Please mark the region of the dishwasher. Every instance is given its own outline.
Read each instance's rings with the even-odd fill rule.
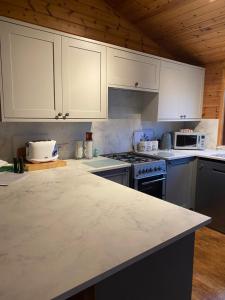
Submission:
[[[209,216],[212,217],[212,222],[208,226],[212,228],[221,232],[225,233],[225,162],[220,162],[215,160],[199,159],[198,162],[197,172],[196,193],[196,211]]]

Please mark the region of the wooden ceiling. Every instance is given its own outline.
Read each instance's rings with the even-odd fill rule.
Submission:
[[[209,63],[221,61],[225,60],[225,0],[106,0],[106,2],[116,9],[119,13],[125,17],[156,42],[167,50],[173,55],[180,60],[199,64],[203,65]]]

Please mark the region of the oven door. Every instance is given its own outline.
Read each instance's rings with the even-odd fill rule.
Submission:
[[[147,194],[161,199],[165,199],[165,192],[166,176],[164,175],[157,175],[159,176],[155,176],[142,179],[136,179],[134,182],[134,188],[137,190]]]

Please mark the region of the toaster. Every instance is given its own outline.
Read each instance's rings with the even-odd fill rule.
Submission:
[[[53,161],[57,160],[58,156],[58,149],[55,140],[44,140],[42,141],[30,141],[26,143],[26,160],[33,163],[37,163]]]

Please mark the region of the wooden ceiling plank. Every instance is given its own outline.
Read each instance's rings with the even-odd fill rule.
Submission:
[[[181,5],[180,5],[176,7],[172,10],[165,11],[155,16],[150,18],[151,24],[159,25],[164,23],[162,22],[171,22],[176,21],[177,18],[181,18],[185,16],[186,14],[188,15],[192,13],[192,12],[205,6],[209,6],[209,3],[204,0],[190,0]],[[218,2],[217,4],[214,4],[218,1],[225,1],[223,0],[218,0],[215,2],[210,3],[210,7],[214,6],[218,6]],[[148,22],[148,19],[146,19],[146,22]],[[143,26],[145,23],[144,21]]]
[[[157,30],[163,33],[164,37],[168,32],[174,34],[181,32],[186,32],[184,31],[193,30],[191,31],[198,30],[201,26],[201,28],[205,28],[210,27],[212,23],[213,24],[219,23],[224,21],[225,17],[225,6],[222,8],[218,8],[209,12],[205,12],[201,14],[193,13],[195,16],[189,17],[187,20],[183,19],[179,20],[177,17],[176,21],[172,22],[169,23],[169,26],[165,24],[159,27],[157,25]],[[153,25],[150,20],[148,25],[154,28],[156,28],[154,24]]]
[[[183,39],[180,41],[179,42],[185,47],[190,47],[201,44],[203,45],[205,43],[212,44],[216,42],[217,40],[219,41],[224,40],[224,35],[225,33],[222,31],[214,31],[212,32],[208,32],[206,36],[205,34],[203,38],[201,35],[195,35],[194,37],[190,37]]]
[[[140,24],[146,21],[147,21],[155,16],[157,16],[160,14],[165,12],[168,13],[168,11],[175,10],[173,9],[178,9],[179,5],[182,8],[185,3],[189,4],[190,2],[190,0],[173,0],[169,1],[165,1],[162,5],[156,5],[155,9],[150,9],[145,11],[148,11],[142,16],[135,20],[134,19],[135,24]]]
[[[201,28],[194,30],[189,29],[191,30],[189,32],[185,32],[177,34],[173,34],[173,38],[176,39],[181,40],[186,39],[197,36],[201,36],[201,38],[204,38],[205,35],[206,37],[209,33],[214,32],[215,32],[216,35],[221,34],[223,31],[224,33],[225,26],[225,22],[221,22],[223,23],[214,24],[216,25],[211,25],[210,28]]]

